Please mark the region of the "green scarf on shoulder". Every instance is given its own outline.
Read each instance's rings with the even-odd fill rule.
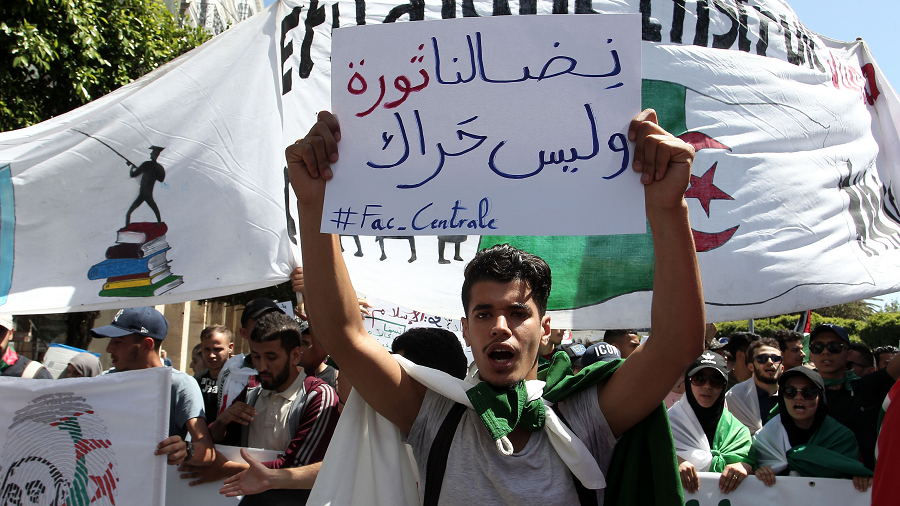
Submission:
[[[639,506],[651,504],[661,506],[683,506],[684,500],[672,434],[665,405],[661,402],[659,406],[644,419],[623,434],[616,445],[606,477],[607,486],[604,492],[604,505],[609,506]],[[498,390],[483,382],[468,391],[467,395],[488,431],[496,441],[521,423],[533,432],[542,428],[545,414],[544,404],[538,399],[528,402],[524,384],[520,384],[513,390]],[[561,351],[554,354],[548,363],[538,368],[538,379],[546,382],[542,398],[553,403],[562,401],[574,394],[608,380],[624,360],[620,359],[609,362],[597,362],[573,375],[570,361],[566,353]]]
[[[844,377],[835,379],[823,378],[826,389],[832,386],[837,385],[841,385],[845,390],[852,391],[851,382],[860,378],[853,371],[849,370],[845,372]]]
[[[805,477],[842,478],[849,478],[855,476],[872,476],[873,472],[867,468],[858,459],[858,443],[853,433],[848,429],[831,417],[827,416],[820,427],[812,436],[806,444],[794,447],[786,452],[789,469],[796,472]]]
[[[717,425],[711,452],[713,457],[709,472],[721,473],[727,465],[743,462],[755,466],[756,461],[755,454],[752,450],[752,439],[748,429],[726,409],[722,414]]]

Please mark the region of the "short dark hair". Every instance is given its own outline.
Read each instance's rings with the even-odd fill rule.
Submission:
[[[261,316],[257,322],[250,336],[250,341],[257,343],[269,342],[279,340],[283,349],[288,353],[300,346],[301,336],[300,328],[295,320],[282,312],[278,311],[271,311]]]
[[[900,349],[896,346],[886,345],[888,346],[883,346],[875,348],[872,352],[876,365],[880,360],[881,355],[889,353],[893,353],[895,354],[900,353]]]
[[[462,380],[466,374],[468,362],[461,345],[456,335],[446,329],[427,328],[415,328],[408,330],[396,338],[392,344],[392,353],[398,353],[402,352],[404,357],[416,364],[439,370]]]
[[[778,347],[783,353],[787,351],[788,343],[799,341],[803,341],[804,337],[801,333],[793,330],[785,329],[779,329],[773,333],[773,338],[777,340],[778,343]]]
[[[724,346],[736,359],[738,351],[746,353],[751,343],[760,339],[761,337],[757,334],[749,332],[734,332],[729,337],[728,343]]]
[[[501,244],[478,252],[473,259],[467,265],[464,272],[465,279],[462,288],[462,301],[464,308],[464,313],[468,315],[472,287],[476,282],[483,281],[506,283],[516,280],[520,280],[526,282],[532,291],[532,296],[538,309],[539,316],[543,317],[546,312],[551,288],[551,273],[550,268],[544,260],[537,256],[518,249],[507,244]]]
[[[749,365],[756,351],[760,348],[764,346],[768,346],[777,349],[781,350],[778,341],[772,338],[760,338],[750,344],[747,350],[746,355],[746,363]]]
[[[857,342],[851,342],[849,345],[849,349],[857,352],[863,357],[860,363],[856,364],[864,367],[874,367],[876,363],[872,352],[867,345]]]
[[[201,342],[206,339],[210,338],[216,334],[220,334],[224,335],[229,343],[233,341],[233,335],[231,331],[226,327],[222,325],[215,324],[207,327],[201,331],[200,338]]]
[[[626,337],[631,334],[637,335],[637,331],[633,329],[613,329],[609,330],[606,330],[603,337],[603,342],[614,343],[618,343],[622,338]]]

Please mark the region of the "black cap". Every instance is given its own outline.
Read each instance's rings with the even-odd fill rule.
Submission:
[[[241,316],[241,326],[246,327],[247,320],[252,319],[258,319],[264,314],[272,310],[276,310],[282,312],[281,308],[277,304],[271,300],[266,298],[256,298],[247,303]]]
[[[811,342],[817,335],[818,335],[824,332],[832,332],[836,334],[843,339],[848,343],[850,343],[849,335],[846,330],[842,327],[834,324],[821,324],[814,329],[810,334],[809,338]]]
[[[165,340],[168,328],[168,323],[164,316],[152,307],[140,307],[120,310],[113,319],[110,325],[90,330],[92,337],[105,338],[112,338],[135,334],[146,336],[158,340]]]
[[[611,344],[601,341],[588,347],[581,358],[581,363],[582,367],[586,367],[591,364],[602,361],[607,362],[621,358],[620,350]]]
[[[710,351],[706,351],[694,361],[688,370],[687,376],[690,377],[705,368],[710,368],[718,371],[727,381],[727,368],[724,357],[716,353]]]

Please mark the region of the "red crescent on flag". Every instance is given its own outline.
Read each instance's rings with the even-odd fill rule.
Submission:
[[[708,251],[720,247],[732,237],[739,227],[739,225],[717,233],[708,233],[702,232],[692,229],[692,233],[695,244],[695,248],[698,253]]]
[[[731,152],[731,148],[725,145],[701,132],[687,132],[677,137],[695,148],[695,151],[699,151],[703,149],[725,149]]]

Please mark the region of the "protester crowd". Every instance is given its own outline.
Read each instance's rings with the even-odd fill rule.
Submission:
[[[657,469],[636,502],[666,504],[668,479],[690,494],[700,490],[699,472],[720,473],[719,490],[729,494],[749,478],[771,486],[782,476],[845,478],[859,491],[869,490],[876,467],[876,447],[882,406],[900,374],[896,347],[869,348],[852,340],[844,328],[826,323],[812,330],[806,347],[803,334],[784,328],[768,339],[745,331],[715,339],[715,327],[704,328],[702,297],[689,229],[667,222],[678,201],[663,212],[647,207],[651,230],[658,241],[652,332],[644,342],[634,329],[607,330],[603,341],[587,346],[562,342],[566,329],[551,329],[546,303],[550,290],[549,267],[539,258],[503,245],[480,252],[467,268],[463,287],[464,335],[476,359],[470,367],[457,336],[441,329],[413,328],[395,339],[391,354],[366,334],[361,322],[369,307],[364,299],[356,299],[334,238],[311,231],[321,217],[310,211],[322,196],[311,190],[335,159],[339,131],[331,116],[323,116],[306,141],[288,148],[292,182],[300,204],[306,272],[299,268],[291,275],[294,289],[304,294],[307,310],[288,316],[271,299],[248,300],[241,317],[240,336],[249,342],[250,355],[235,353],[232,331],[218,324],[204,329],[190,359],[193,376],[172,369],[169,434],[155,449],[192,484],[221,482],[223,495],[245,495],[244,504],[304,504],[321,472],[329,475],[323,462],[331,445],[348,443],[335,436],[342,410],[350,401],[367,404],[404,434],[420,476],[418,494],[424,504],[465,504],[480,496],[487,504],[537,502],[600,504],[619,490],[638,486],[624,470],[646,459],[671,458],[671,469]],[[147,307],[121,310],[109,325],[91,330],[93,337],[107,339],[114,374],[166,365],[160,352],[169,324],[157,310]],[[654,146],[671,173],[690,168],[693,153],[671,139],[649,116],[640,116],[632,127],[632,140]],[[2,375],[48,379],[48,371],[7,346],[12,322],[0,316]],[[665,185],[676,176],[643,172],[650,202],[683,195],[684,187]],[[67,377],[95,377],[102,373],[96,355],[82,352],[68,363]],[[216,448],[223,445],[274,450],[278,458],[258,462],[243,450],[241,462],[228,460]],[[349,476],[356,462],[341,462]],[[658,231],[675,227],[679,233],[668,235]],[[466,384],[462,398],[452,391]],[[636,463],[621,454],[639,455]]]

